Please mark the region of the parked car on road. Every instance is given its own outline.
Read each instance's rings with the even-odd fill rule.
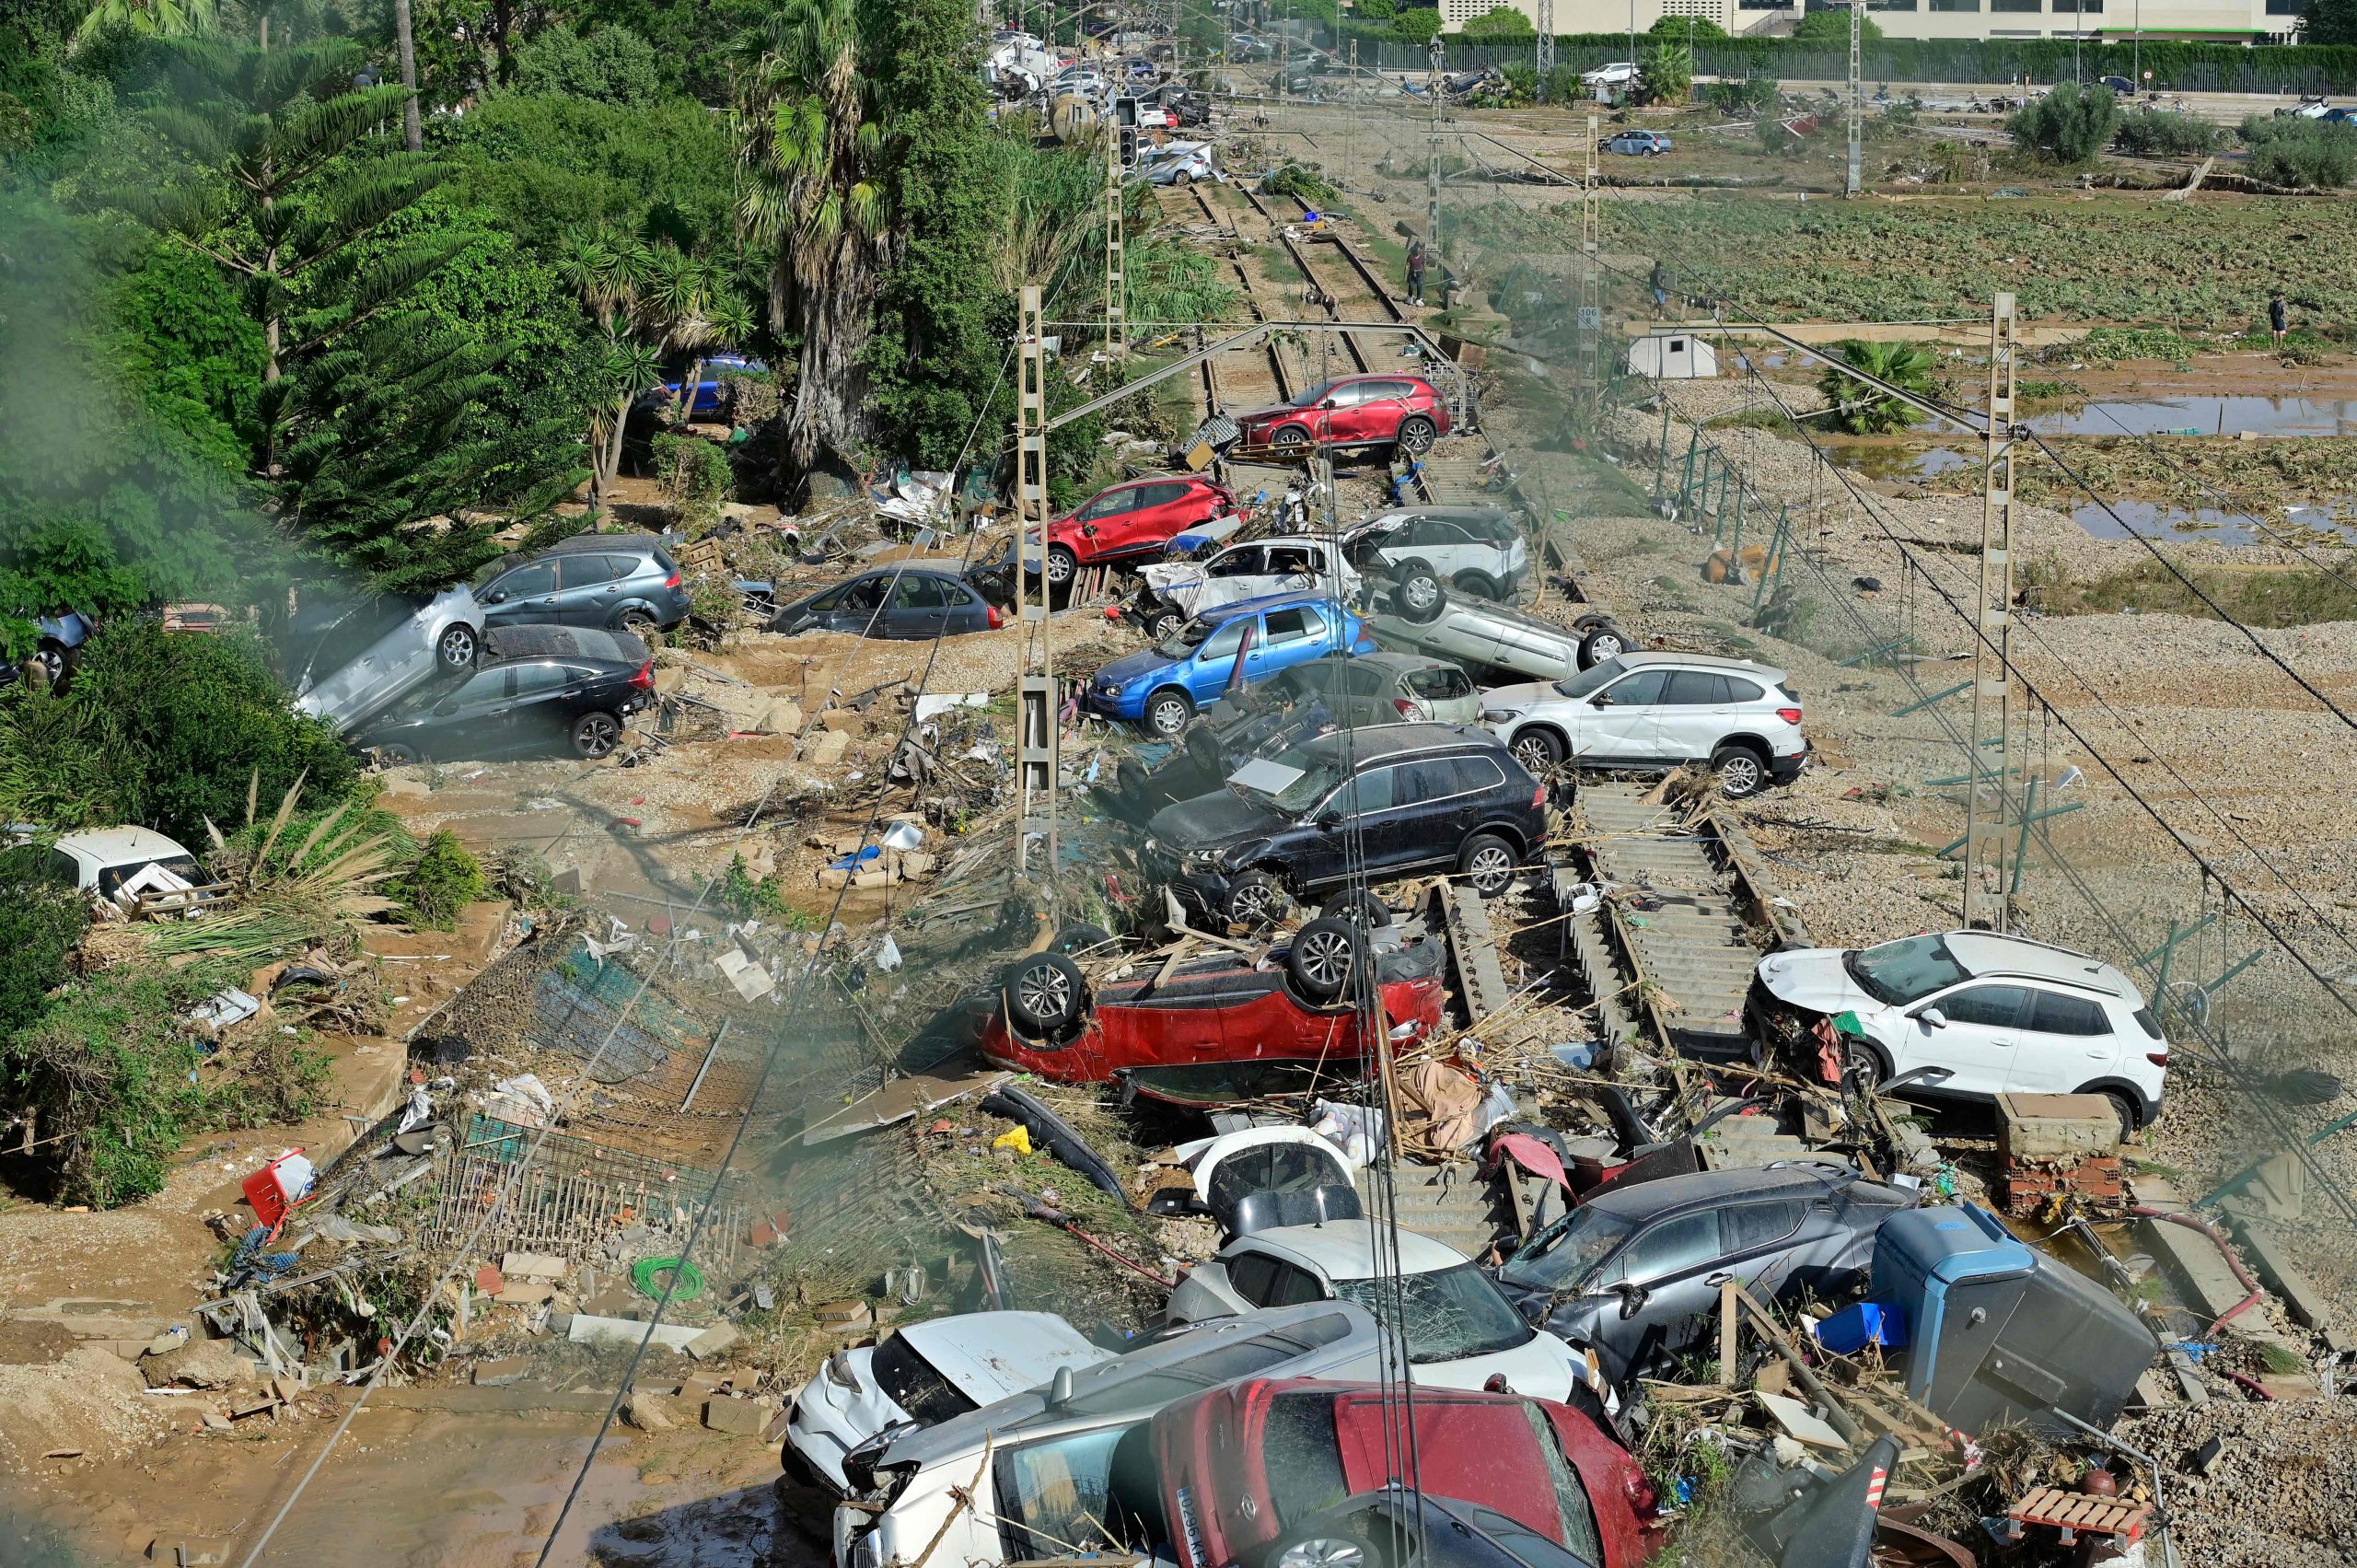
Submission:
[[[1045,574],[1051,585],[1068,585],[1079,567],[1160,555],[1178,533],[1236,510],[1236,497],[1226,487],[1199,475],[1151,477],[1109,487],[1048,527]],[[1037,559],[1036,546],[1024,556],[1027,572]]]
[[[303,653],[295,671],[296,707],[346,733],[416,687],[438,676],[448,679],[471,669],[480,656],[486,620],[482,607],[468,587],[459,584],[431,597],[386,595],[327,606],[297,618],[297,640]]]
[[[1672,151],[1674,144],[1671,136],[1662,133],[1638,130],[1623,130],[1613,134],[1604,142],[1604,150],[1614,154],[1636,156],[1655,156]]]
[[[1058,1369],[1086,1367],[1111,1358],[1059,1315],[1032,1311],[992,1311],[962,1314],[904,1325],[877,1345],[836,1350],[795,1397],[781,1458],[787,1478],[839,1499],[850,1489],[842,1463],[846,1455],[888,1432],[904,1434],[937,1424],[1050,1381]]]
[[[1907,1094],[1988,1099],[2005,1092],[2101,1094],[2111,1100],[2126,1136],[2159,1114],[2168,1060],[2168,1044],[2138,987],[2116,967],[2070,949],[2018,936],[1979,930],[1912,936],[1865,949],[1794,949],[1760,960],[1746,1010],[1756,1036],[1767,1049],[1796,1056],[1807,1077],[1820,1078],[1811,1029],[1820,1018],[1854,1018],[1858,1033],[1843,1035],[1841,1074],[1864,1090],[1926,1067],[1944,1070],[1938,1079],[1910,1085]]]
[[[1167,738],[1180,734],[1199,709],[1217,701],[1232,682],[1253,683],[1323,656],[1376,651],[1362,618],[1315,596],[1292,595],[1241,601],[1211,610],[1149,648],[1109,661],[1091,679],[1082,698],[1083,709],[1138,725],[1151,735]]]
[[[1260,1376],[1173,1402],[1152,1419],[1154,1450],[1164,1485],[1163,1515],[1182,1568],[1436,1568],[1429,1556],[1390,1554],[1399,1543],[1386,1526],[1436,1508],[1448,1522],[1427,1516],[1420,1527],[1429,1536],[1455,1527],[1496,1551],[1497,1561],[1534,1568],[1577,1562],[1588,1568],[1641,1568],[1658,1546],[1657,1498],[1634,1456],[1589,1415],[1561,1403],[1508,1393],[1416,1388],[1410,1403],[1386,1387]],[[1411,1452],[1420,1500],[1387,1496],[1401,1455]]]
[[[1387,577],[1388,592],[1399,612],[1412,619],[1428,619],[1441,609],[1447,589],[1470,598],[1512,601],[1529,568],[1528,550],[1511,516],[1499,508],[1480,506],[1408,507],[1385,513],[1342,535],[1348,556],[1364,573]]]
[[[651,535],[611,535],[589,533],[574,536],[523,561],[495,563],[479,575],[475,594],[488,625],[544,622],[625,631],[640,635],[674,627],[687,618],[690,604],[680,571],[662,540]]]
[[[1155,1412],[1178,1399],[1249,1375],[1364,1379],[1376,1376],[1381,1334],[1371,1316],[1350,1303],[1322,1303],[1200,1325],[935,1426],[861,1449],[845,1465],[858,1499],[837,1509],[832,1525],[837,1568],[881,1568],[923,1556],[958,1567],[1069,1556],[1106,1547],[1143,1552],[1167,1539],[1148,1422]]]
[[[879,567],[808,596],[778,610],[769,628],[786,634],[810,631],[831,631],[880,638],[928,640],[939,634],[956,634],[997,629],[1004,623],[1001,612],[953,568]]]
[[[1498,1283],[1532,1323],[1596,1352],[1607,1379],[1619,1387],[1702,1342],[1715,1314],[1722,1280],[1733,1279],[1759,1300],[1832,1297],[1858,1283],[1872,1263],[1875,1236],[1885,1218],[1914,1206],[1913,1193],[1868,1180],[1852,1168],[1826,1160],[1671,1176],[1597,1188],[1561,1218],[1534,1234],[1497,1272]]]
[[[1729,798],[1743,798],[1798,777],[1809,749],[1800,726],[1804,711],[1785,672],[1745,660],[1667,652],[1631,652],[1594,666],[1573,679],[1493,688],[1482,697],[1482,723],[1511,749],[1518,761],[1538,775],[1562,765],[1618,771],[1667,772],[1692,762],[1708,762]]]
[[[1586,1364],[1563,1340],[1534,1330],[1472,1260],[1434,1238],[1404,1230],[1385,1234],[1381,1268],[1377,1267],[1376,1223],[1364,1218],[1331,1218],[1317,1224],[1283,1225],[1237,1237],[1225,1244],[1213,1260],[1191,1267],[1170,1299],[1170,1319],[1183,1322],[1313,1300],[1353,1300],[1380,1318],[1397,1309],[1417,1387],[1479,1390],[1499,1376],[1515,1392],[1562,1401],[1591,1387]]]
[[[616,749],[630,716],[655,704],[652,660],[644,645],[630,633],[527,623],[491,631],[486,656],[462,682],[415,691],[358,729],[354,742],[390,766],[427,760],[467,760],[569,744],[577,755],[596,761]]]
[[[1274,918],[1285,902],[1333,894],[1359,877],[1375,883],[1434,870],[1459,873],[1485,899],[1505,891],[1517,869],[1543,849],[1547,831],[1544,790],[1495,738],[1475,728],[1403,723],[1375,729],[1336,732],[1237,770],[1223,790],[1167,807],[1150,820],[1143,859],[1149,876],[1169,886],[1184,907],[1251,926]]]
[[[1377,613],[1371,620],[1378,642],[1387,648],[1411,649],[1455,661],[1475,671],[1495,669],[1546,679],[1567,679],[1636,645],[1634,640],[1602,610],[1585,611],[1566,626],[1499,603],[1447,598],[1428,620]]]
[[[2123,97],[2133,97],[2138,90],[2136,85],[2126,75],[2107,75],[2100,77],[2101,85],[2108,87],[2117,95]]]
[[[1314,445],[1331,447],[1396,446],[1411,453],[1422,453],[1451,428],[1446,400],[1422,377],[1390,374],[1350,376],[1318,383],[1288,402],[1237,415],[1238,446],[1247,448],[1301,449]]]
[[[980,1051],[994,1062],[1057,1082],[1095,1083],[1143,1070],[1175,1071],[1181,1087],[1233,1075],[1185,1070],[1242,1065],[1262,1074],[1322,1063],[1346,1070],[1374,1050],[1346,989],[1352,967],[1363,958],[1373,965],[1386,1028],[1402,1042],[1422,1038],[1438,1026],[1442,1005],[1441,955],[1436,941],[1389,932],[1371,939],[1338,919],[1313,921],[1261,965],[1225,949],[1183,961],[1167,976],[1156,966],[1092,987],[1078,963],[1055,947],[1017,959],[1005,970],[995,1011],[985,1020]]]
[[[1142,617],[1148,636],[1157,641],[1178,630],[1187,619],[1220,605],[1276,595],[1320,594],[1356,606],[1363,587],[1360,573],[1330,540],[1309,537],[1282,537],[1230,545],[1206,557],[1146,564],[1140,570],[1145,585],[1141,596]]]

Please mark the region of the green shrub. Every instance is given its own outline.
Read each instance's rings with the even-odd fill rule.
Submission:
[[[481,863],[447,829],[435,832],[423,846],[416,863],[384,884],[386,895],[398,902],[403,918],[413,926],[441,930],[453,930],[463,909],[484,896],[487,885]]]
[[[1498,5],[1480,16],[1469,18],[1461,27],[1461,36],[1469,41],[1508,42],[1534,39],[1537,31],[1528,17],[1520,10],[1509,6]]]
[[[1717,111],[1731,115],[1771,112],[1778,107],[1782,85],[1773,77],[1750,77],[1738,80],[1721,80],[1708,85],[1704,89],[1704,101]]]
[[[665,434],[656,436],[652,442],[653,468],[661,490],[674,504],[683,524],[707,526],[720,517],[721,503],[730,495],[735,479],[726,453],[720,446],[698,436]]]
[[[48,851],[35,844],[0,852],[0,1040],[32,1024],[47,1006],[47,993],[68,979],[68,960],[89,921],[87,899],[50,870]]]
[[[2075,164],[2091,160],[2109,145],[2121,117],[2117,97],[2107,86],[2084,88],[2071,83],[2059,83],[2042,97],[2023,105],[2007,119],[2008,130],[2018,147],[2063,163]]]
[[[2256,115],[2246,117],[2237,131],[2241,140],[2252,150],[2247,171],[2256,179],[2275,185],[2327,190],[2346,187],[2357,174],[2357,129],[2347,124],[2293,118],[2281,119]]]
[[[2116,132],[2116,145],[2120,153],[2141,157],[2176,157],[2203,155],[2215,152],[2224,144],[2223,133],[2212,122],[2195,116],[2143,108],[2124,114]]]
[[[1338,201],[1341,193],[1337,188],[1324,180],[1317,166],[1289,158],[1261,180],[1261,193],[1290,197],[1314,208],[1323,208]]]

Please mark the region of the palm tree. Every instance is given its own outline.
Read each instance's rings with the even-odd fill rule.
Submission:
[[[1840,429],[1857,435],[1885,434],[1913,426],[1925,417],[1921,411],[1904,401],[1880,392],[1836,365],[1828,365],[1819,375],[1818,388],[1837,407],[1829,421]],[[1847,341],[1838,346],[1849,366],[1928,401],[1935,391],[1933,377],[1937,363],[1932,352],[1914,343]]]
[[[399,70],[405,97],[403,110],[404,145],[412,154],[422,151],[422,130],[417,95],[417,80],[411,0],[393,0]]]
[[[190,36],[207,30],[217,17],[217,0],[99,0],[77,26],[73,40],[77,47],[102,32],[122,27],[144,36]]]
[[[693,389],[700,385],[702,369],[707,362],[703,351],[708,349],[730,354],[740,350],[749,341],[757,328],[756,317],[750,303],[732,293],[721,296],[711,302],[705,316],[706,336],[674,403],[674,419],[684,418],[692,407]]]
[[[785,456],[806,471],[826,458],[848,464],[871,430],[865,361],[890,222],[888,178],[894,138],[877,119],[873,75],[861,70],[856,0],[787,0],[772,16],[743,73],[732,120],[743,174],[737,216],[745,238],[771,251],[770,318],[780,335],[799,333],[799,372],[785,418]]]
[[[608,341],[607,371],[618,393],[615,407],[593,434],[593,441],[602,435],[604,441],[592,501],[593,509],[602,510],[603,499],[619,475],[629,410],[640,395],[662,384],[662,354],[656,345],[618,334]]]

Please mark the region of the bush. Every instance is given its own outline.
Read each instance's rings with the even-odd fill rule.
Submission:
[[[1645,51],[1640,65],[1639,85],[1647,101],[1654,103],[1683,103],[1690,92],[1694,72],[1692,52],[1684,42],[1664,42]]]
[[[1781,85],[1774,77],[1754,77],[1739,80],[1721,80],[1708,85],[1704,90],[1704,100],[1715,110],[1731,115],[1769,113],[1777,108],[1780,100]]]
[[[2223,133],[2212,122],[2195,116],[2143,108],[2124,114],[2115,134],[2118,151],[2135,157],[2180,157],[2215,153],[2223,144]]]
[[[2252,150],[2248,171],[2255,179],[2275,185],[2328,190],[2348,186],[2357,173],[2357,129],[2349,125],[2293,118],[2278,119],[2255,115],[2246,118],[2239,128],[2239,138]]]
[[[2018,147],[2066,164],[2083,163],[2095,157],[2110,145],[2121,116],[2116,94],[2107,87],[2082,88],[2072,83],[2059,84],[2041,98],[2023,105],[2007,119],[2008,130]]]
[[[1699,17],[1665,15],[1657,19],[1647,31],[1653,35],[1693,42],[1727,41],[1730,36],[1721,25],[1713,21]]]
[[[1399,10],[1391,18],[1389,29],[1392,36],[1411,43],[1425,44],[1439,32],[1443,24],[1436,6],[1419,6]]]
[[[52,874],[48,865],[49,852],[35,844],[0,853],[0,1040],[31,1025],[46,1008],[48,993],[69,977],[68,961],[89,921],[87,897]]]
[[[1500,4],[1482,15],[1469,19],[1462,25],[1461,37],[1469,41],[1513,41],[1535,39],[1537,31],[1528,17],[1520,9]]]
[[[544,29],[517,48],[515,56],[517,90],[532,94],[562,94],[628,105],[644,104],[658,96],[662,90],[656,52],[650,44],[626,27],[600,27],[584,38],[561,23]]]
[[[697,436],[658,435],[652,441],[653,469],[661,490],[674,503],[679,522],[690,527],[709,525],[720,517],[720,504],[727,498],[733,489],[734,474],[725,449]]]
[[[482,865],[447,829],[435,832],[424,843],[414,865],[384,884],[385,894],[397,901],[403,919],[414,926],[440,930],[453,930],[463,909],[484,896],[487,886]]]
[[[1338,189],[1323,179],[1317,167],[1289,158],[1261,180],[1260,193],[1290,197],[1314,208],[1324,208],[1338,201],[1341,194]]]
[[[1829,9],[1805,13],[1791,37],[1795,41],[1846,43],[1850,35],[1851,19],[1845,9]],[[1884,31],[1869,16],[1860,19],[1860,35],[1862,42],[1878,42],[1884,40]]]

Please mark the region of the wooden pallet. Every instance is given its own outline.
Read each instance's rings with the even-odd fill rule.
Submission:
[[[2041,1486],[2010,1507],[2006,1517],[2013,1522],[2011,1533],[2018,1537],[2021,1526],[2035,1524],[2059,1528],[2063,1545],[2073,1544],[2080,1534],[2113,1536],[2131,1542],[2141,1538],[2150,1507],[2110,1497]]]

